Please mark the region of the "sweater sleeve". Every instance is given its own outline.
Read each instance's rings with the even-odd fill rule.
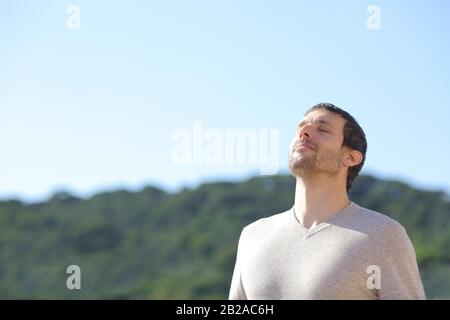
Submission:
[[[418,267],[415,250],[403,226],[398,224],[386,238],[384,244],[384,248],[382,249],[383,255],[380,259],[381,263],[381,286],[379,290],[379,298],[394,300],[400,299],[404,300],[409,299],[426,299]]]
[[[244,243],[244,233],[245,227],[241,234],[239,240],[235,265],[232,278],[231,283],[229,294],[229,300],[247,300],[247,296],[242,282],[241,275],[241,270],[240,265],[242,258],[241,256],[242,254]]]

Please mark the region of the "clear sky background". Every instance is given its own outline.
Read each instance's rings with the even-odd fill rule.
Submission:
[[[364,171],[385,178],[401,179],[417,187],[450,191],[450,89],[450,1],[248,1],[102,1],[98,0],[50,1],[0,0],[0,199],[15,197],[29,201],[41,201],[62,188],[84,197],[99,191],[121,188],[137,189],[149,184],[172,190],[213,180],[239,180],[259,173],[259,165],[175,165],[171,155],[175,144],[170,138],[178,128],[193,131],[194,121],[200,121],[205,129],[214,128],[222,132],[234,128],[279,130],[279,173],[287,173],[287,149],[296,125],[307,108],[318,102],[327,101],[345,109],[355,116],[366,132],[369,147]],[[381,9],[381,30],[372,30],[367,27],[367,8],[373,4]],[[69,30],[67,8],[71,3],[81,8],[80,29]]]

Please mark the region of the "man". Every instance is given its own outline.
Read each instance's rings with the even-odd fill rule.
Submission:
[[[291,172],[296,178],[295,203],[290,210],[257,221],[245,227],[241,233],[230,291],[228,299],[426,299],[420,277],[414,248],[404,228],[396,221],[379,213],[362,207],[350,201],[347,194],[364,163],[367,147],[365,134],[354,118],[342,109],[327,103],[321,103],[308,110],[299,125],[290,147],[288,164]]]

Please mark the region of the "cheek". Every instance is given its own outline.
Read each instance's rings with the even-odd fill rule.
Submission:
[[[342,149],[342,142],[337,139],[336,137],[329,135],[325,135],[327,136],[323,136],[318,139],[319,144],[326,148],[330,150],[338,150]]]
[[[320,155],[327,156],[331,156],[335,157],[338,155],[342,155],[342,149],[333,142],[334,143],[324,142],[323,140],[323,142],[319,144],[318,149]]]

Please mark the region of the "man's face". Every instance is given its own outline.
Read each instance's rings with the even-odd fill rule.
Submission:
[[[335,176],[342,170],[344,170],[343,161],[344,154],[343,141],[343,129],[346,121],[338,114],[321,109],[318,109],[311,112],[304,117],[298,125],[295,135],[290,145],[288,165],[291,172],[296,176],[308,176],[322,174],[330,177]]]

